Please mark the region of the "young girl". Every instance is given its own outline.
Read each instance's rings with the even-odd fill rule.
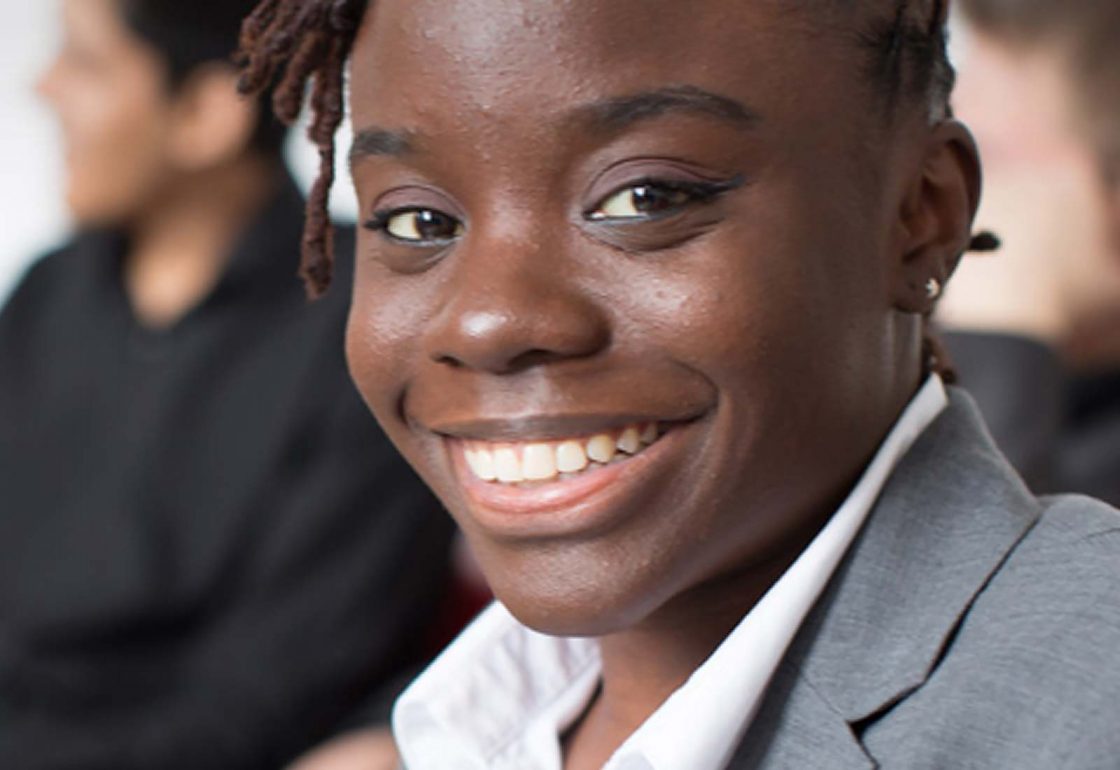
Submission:
[[[968,242],[980,181],[974,143],[946,109],[952,78],[944,53],[945,3],[591,0],[265,1],[245,25],[246,88],[259,88],[283,70],[278,99],[289,115],[309,78],[325,172],[314,207],[324,203],[347,58],[356,137],[350,156],[366,225],[360,239],[347,347],[352,375],[385,429],[462,525],[499,599],[404,695],[395,708],[395,732],[409,770],[460,768],[580,769],[1102,767],[1118,755],[1120,520],[1112,509],[1086,500],[1033,498],[991,445],[966,395],[946,388],[924,322]],[[312,289],[325,289],[330,262],[317,207],[304,252]]]

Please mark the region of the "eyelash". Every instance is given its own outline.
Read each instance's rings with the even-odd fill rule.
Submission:
[[[444,239],[422,240],[396,237],[388,228],[391,221],[397,217],[408,214],[432,213],[458,223],[461,229],[461,222],[454,216],[432,207],[414,206],[401,207],[385,209],[374,212],[370,219],[363,224],[365,228],[378,233],[384,238],[403,245],[424,247],[436,244],[441,245],[449,243],[451,239]]]
[[[644,222],[671,216],[688,206],[708,204],[744,184],[741,175],[725,181],[707,181],[671,180],[648,177],[628,182],[604,196],[590,209],[584,212],[584,217],[589,220],[602,222],[614,219],[623,221]],[[651,213],[643,217],[625,217],[595,216],[596,212],[617,196],[628,191],[634,191],[642,188],[649,188],[662,193],[683,193],[687,200],[662,212]]]
[[[720,182],[704,181],[669,180],[648,177],[628,182],[602,197],[595,206],[583,212],[584,218],[590,221],[607,222],[612,220],[645,222],[673,215],[688,206],[707,204],[744,184],[742,176],[737,176],[729,180]],[[662,193],[683,193],[687,199],[663,212],[657,212],[641,217],[625,217],[595,216],[596,212],[613,198],[628,191],[649,188]],[[436,209],[417,206],[407,206],[376,211],[363,226],[390,241],[408,246],[429,247],[436,245],[445,245],[451,240],[417,240],[397,237],[387,230],[390,223],[396,217],[411,213],[432,212],[458,222],[456,217]]]

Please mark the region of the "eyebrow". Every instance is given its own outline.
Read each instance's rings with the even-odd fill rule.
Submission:
[[[761,115],[737,100],[691,85],[668,87],[611,98],[578,107],[568,116],[578,124],[598,133],[617,133],[639,123],[673,113],[690,113],[711,116],[745,129],[755,129],[762,121]],[[369,127],[356,132],[349,154],[349,163],[353,165],[368,157],[402,157],[415,151],[409,132],[375,127]]]
[[[358,131],[355,135],[349,153],[349,161],[352,166],[361,160],[368,157],[401,157],[414,151],[408,132],[372,127]]]
[[[644,121],[654,119],[670,113],[693,113],[712,116],[745,129],[755,129],[763,119],[760,114],[737,100],[691,85],[669,87],[612,98],[576,109],[593,127],[604,131],[617,132]]]

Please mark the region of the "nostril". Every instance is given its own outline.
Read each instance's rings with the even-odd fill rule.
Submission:
[[[459,368],[463,368],[464,364],[459,359],[452,355],[448,354],[438,354],[432,357],[436,363],[457,369]]]
[[[507,366],[507,372],[514,372],[529,369],[536,366],[543,365],[558,360],[569,357],[564,354],[543,349],[533,349],[524,352],[511,359]]]
[[[496,373],[506,374],[518,372],[568,357],[561,353],[544,349],[538,348],[525,351],[501,361],[493,360],[489,365],[484,367]],[[453,354],[443,353],[433,356],[433,360],[437,363],[453,369],[471,368],[471,364]]]

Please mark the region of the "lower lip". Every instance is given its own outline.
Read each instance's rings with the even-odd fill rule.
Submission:
[[[462,441],[448,440],[449,448],[457,475],[479,523],[485,527],[511,534],[554,534],[593,526],[611,518],[611,511],[618,509],[623,500],[654,480],[665,476],[675,450],[684,440],[689,426],[677,425],[636,455],[615,463],[581,472],[573,477],[521,486],[484,481],[473,474],[465,460]]]

